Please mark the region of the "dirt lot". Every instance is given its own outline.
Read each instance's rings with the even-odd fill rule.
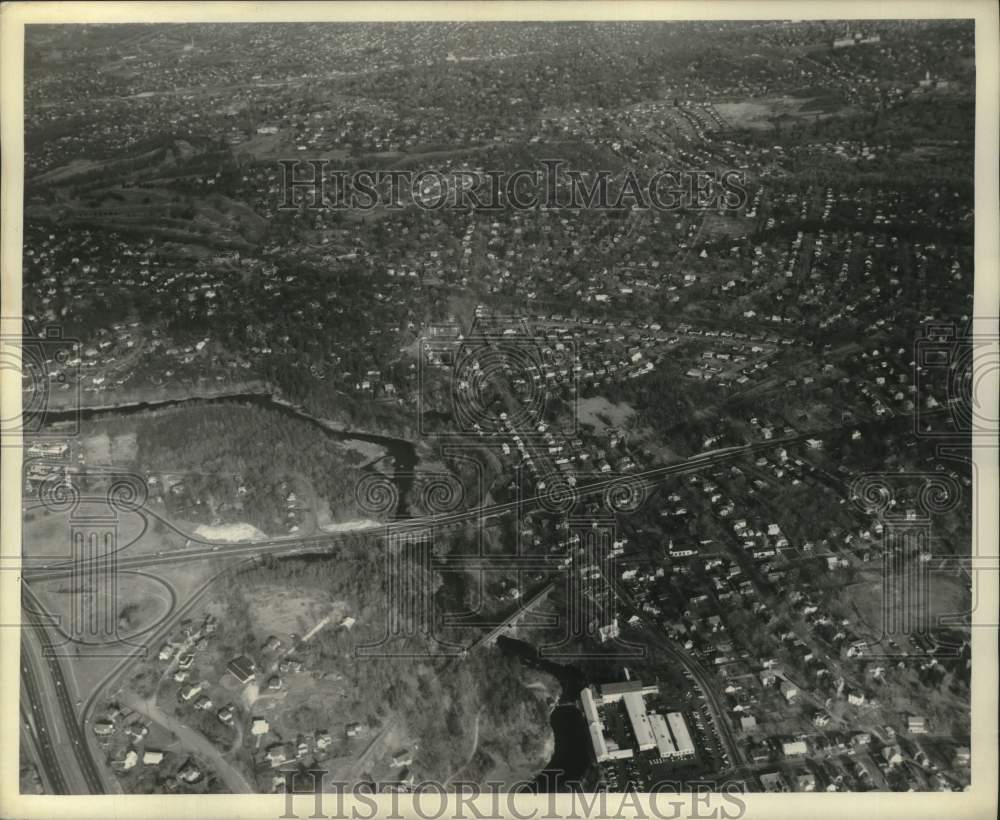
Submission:
[[[298,594],[288,588],[276,587],[269,589],[255,589],[254,594],[254,603],[252,614],[256,635],[276,635],[286,643],[290,643],[292,635],[304,635],[321,620],[329,616],[330,620],[328,628],[336,628],[342,618],[348,613],[345,602],[328,603],[315,595],[306,593]]]

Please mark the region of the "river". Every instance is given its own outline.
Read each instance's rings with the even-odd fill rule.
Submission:
[[[127,404],[46,412],[46,423],[57,424],[61,422],[91,419],[101,417],[134,415],[158,410],[192,406],[234,403],[256,405],[308,423],[320,430],[331,439],[347,443],[353,441],[370,443],[382,446],[393,460],[393,480],[397,487],[399,502],[396,512],[396,517],[408,517],[408,497],[413,481],[413,475],[419,460],[414,442],[404,439],[377,434],[340,429],[334,423],[309,414],[295,406],[268,394],[258,393],[242,393],[208,397],[195,397],[147,402],[136,402]]]
[[[550,713],[550,723],[555,739],[555,748],[548,763],[535,779],[533,786],[539,792],[565,792],[577,787],[586,787],[588,779],[594,774],[589,731],[582,712],[575,703],[586,683],[583,673],[572,666],[555,663],[539,656],[537,649],[527,642],[502,636],[497,639],[497,646],[501,652],[518,658],[527,666],[547,672],[559,681],[561,688],[560,701]]]
[[[385,448],[393,462],[393,480],[397,486],[399,496],[398,517],[408,516],[407,498],[419,460],[414,442],[389,436],[341,429],[330,422],[311,415],[288,403],[267,394],[257,393],[243,393],[208,397],[197,397],[48,412],[45,420],[50,424],[112,416],[125,416],[178,407],[234,403],[256,405],[308,423],[335,440],[348,443],[354,441],[372,443]],[[572,666],[558,664],[540,657],[534,646],[525,642],[501,636],[497,645],[504,653],[518,657],[525,665],[548,672],[559,681],[561,688],[560,702],[550,712],[550,724],[554,734],[555,746],[552,756],[546,767],[536,778],[533,785],[540,792],[569,790],[572,784],[584,784],[593,772],[588,729],[582,713],[576,704],[580,692],[586,683],[582,673]],[[446,586],[442,593],[446,597],[460,597],[462,589]]]

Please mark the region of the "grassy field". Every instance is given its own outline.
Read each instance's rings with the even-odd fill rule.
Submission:
[[[581,424],[600,429],[608,426],[617,427],[623,427],[635,411],[631,406],[625,403],[612,403],[600,395],[578,400],[577,407],[578,420]]]
[[[763,131],[774,130],[773,119],[790,117],[797,120],[810,121],[818,117],[846,113],[848,109],[839,101],[826,96],[818,97],[796,97],[785,95],[750,101],[716,103],[715,106],[721,116],[735,127]]]
[[[116,594],[113,617],[118,627],[118,636],[110,636],[103,643],[84,634],[80,642],[66,642],[58,650],[73,660],[64,666],[75,682],[76,691],[85,699],[113,667],[131,653],[141,649],[154,659],[160,643],[152,641],[158,626],[166,616],[185,604],[191,597],[216,571],[211,561],[199,561],[188,564],[158,568],[155,575],[135,572],[119,572],[115,578]],[[94,607],[101,599],[93,589],[82,595],[74,593],[74,583],[70,578],[32,582],[32,590],[37,593],[45,609],[55,617],[59,629],[68,631],[71,623],[71,607],[83,604],[84,618],[97,611]]]
[[[62,511],[50,511],[37,502],[28,501],[23,521],[22,556],[32,561],[34,565],[47,563],[42,559],[67,560],[72,556],[70,540],[74,531],[87,525],[87,517],[106,519],[111,511],[103,499],[93,500],[81,500],[75,515]],[[120,511],[108,528],[114,532],[118,549],[124,554],[133,555],[137,553],[170,549],[183,544],[167,533],[161,533],[157,527],[147,528],[143,518],[135,512]]]
[[[108,466],[134,463],[137,455],[137,437],[134,432],[111,436],[104,432],[100,432],[92,435],[86,436],[83,440],[84,457],[87,464],[94,466]]]
[[[898,622],[915,624],[922,620],[929,625],[935,625],[941,617],[969,612],[971,604],[970,592],[964,579],[954,574],[934,573],[929,576],[928,591],[926,602],[914,596],[898,596],[893,599],[893,616]],[[849,609],[858,620],[858,626],[867,631],[871,637],[881,636],[886,628],[885,608],[889,602],[883,589],[884,575],[883,570],[879,567],[861,573],[861,582],[850,587],[849,594],[844,595],[840,605]]]

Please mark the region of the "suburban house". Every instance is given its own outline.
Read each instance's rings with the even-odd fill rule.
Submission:
[[[227,667],[227,671],[231,674],[242,684],[248,683],[254,679],[256,668],[254,663],[247,655],[241,655],[231,660]]]

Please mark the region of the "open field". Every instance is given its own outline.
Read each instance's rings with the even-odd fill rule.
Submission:
[[[26,504],[26,511],[24,519],[22,557],[34,561],[49,559],[53,561],[66,560],[72,557],[71,540],[74,532],[92,531],[87,517],[100,519],[104,530],[113,532],[117,550],[129,554],[167,549],[184,545],[176,536],[160,531],[159,527],[148,528],[142,516],[133,512],[113,512],[103,500],[90,500],[82,499],[73,516],[70,512],[48,510],[38,502]]]
[[[76,624],[83,624],[86,632],[72,644],[66,643],[62,650],[72,656],[72,663],[65,664],[80,697],[85,698],[119,661],[137,651],[143,651],[149,656],[155,656],[156,646],[149,644],[162,621],[189,600],[217,571],[211,561],[199,561],[191,563],[160,568],[155,575],[130,571],[116,573],[114,580],[114,599],[89,588],[86,595],[71,594],[75,582],[70,578],[32,582],[32,589],[39,597],[43,607],[54,616],[57,631],[69,634],[73,629],[74,608],[77,612]],[[115,633],[93,636],[86,630],[90,618],[104,617],[106,611]],[[111,605],[112,609],[99,609],[98,605]]]
[[[578,420],[582,424],[599,429],[607,426],[616,427],[623,427],[634,413],[634,409],[625,403],[612,403],[600,395],[578,400],[577,407]]]
[[[851,585],[849,598],[845,601],[859,618],[859,625],[870,629],[870,637],[881,637],[893,626],[886,623],[886,606],[892,603],[892,617],[897,624],[916,624],[922,621],[930,625],[938,623],[940,619],[957,619],[970,611],[971,600],[967,580],[956,571],[929,573],[927,602],[914,595],[904,597],[900,595],[888,600],[883,589],[885,574],[880,568],[862,572],[862,583]]]
[[[715,107],[723,118],[735,127],[763,131],[774,131],[773,120],[781,118],[806,121],[847,113],[847,107],[839,103],[834,105],[828,100],[784,95],[738,102],[723,102],[715,103]]]

